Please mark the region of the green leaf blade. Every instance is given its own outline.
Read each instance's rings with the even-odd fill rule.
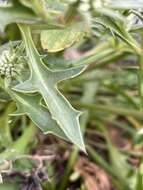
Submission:
[[[40,105],[40,101],[41,97],[39,94],[33,95],[27,95],[17,92],[15,92],[9,89],[8,91],[10,95],[16,102],[17,106],[17,111],[10,115],[15,116],[20,115],[24,115],[26,114],[33,122],[37,126],[42,130],[44,134],[49,134],[51,133],[56,135],[57,136],[66,140],[68,140],[68,139],[61,129],[51,117],[47,109],[44,107]]]
[[[80,112],[79,112],[73,108],[63,95],[58,91],[57,86],[58,81],[65,80],[66,78],[70,78],[75,76],[81,73],[83,69],[83,67],[79,67],[76,69],[70,69],[66,71],[61,71],[59,76],[59,72],[57,72],[57,78],[54,76],[56,76],[56,72],[54,72],[47,68],[43,63],[40,57],[32,40],[32,39],[29,28],[26,26],[20,26],[20,27],[24,41],[26,46],[27,54],[29,58],[29,66],[31,70],[31,76],[29,80],[29,85],[26,80],[26,82],[28,86],[29,87],[31,83],[32,83],[37,91],[38,92],[42,95],[49,110],[53,119],[57,122],[63,131],[70,140],[72,142],[82,149],[85,153],[85,148],[82,136],[80,129],[79,118]],[[26,92],[30,89],[26,87],[25,83],[22,83],[14,87],[15,90]]]
[[[0,30],[3,32],[5,28],[8,24],[15,23],[27,23],[32,24],[38,22],[40,20],[36,15],[31,12],[33,11],[28,11],[30,10],[18,4],[16,5],[11,6],[13,7],[0,7]]]
[[[79,41],[89,33],[87,26],[85,27],[85,23],[81,22],[82,23],[75,23],[70,26],[67,27],[63,29],[47,30],[43,30],[41,33],[41,42],[43,49],[47,50],[49,52],[58,52],[63,50],[69,47],[74,44],[74,43]],[[86,28],[85,32],[83,29],[83,28]]]

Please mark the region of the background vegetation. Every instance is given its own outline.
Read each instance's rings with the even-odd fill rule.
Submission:
[[[0,158],[1,190],[100,190],[143,190],[143,162],[142,158],[143,146],[143,35],[143,0],[79,0],[75,1],[63,0],[0,0],[0,73],[1,77],[0,82],[1,87],[0,92]],[[74,108],[83,112],[80,118],[80,127],[84,138],[82,138],[78,123],[78,118],[74,109],[68,108],[66,100],[61,104],[58,91],[53,91],[56,82],[61,93],[67,98]],[[23,85],[23,81],[27,80],[31,76],[30,84]],[[50,88],[46,92],[43,83]],[[52,93],[51,99],[45,95]],[[49,70],[47,74],[45,70],[46,66]],[[60,126],[58,128],[55,119]],[[18,111],[14,112],[17,106]],[[54,133],[57,137],[49,133]]]

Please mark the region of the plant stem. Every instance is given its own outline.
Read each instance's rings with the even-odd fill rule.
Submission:
[[[12,159],[15,159],[16,157],[17,156],[24,153],[26,148],[28,144],[32,139],[34,137],[37,130],[35,126],[34,127],[32,123],[29,127],[27,127],[22,135],[17,141],[12,144],[10,150],[6,150],[0,154],[0,161]]]
[[[139,55],[138,57],[139,67],[140,65],[139,74],[139,88],[140,102],[140,109],[143,110],[143,55]]]
[[[143,112],[140,112],[136,110],[130,110],[126,108],[118,108],[112,105],[106,105],[94,104],[96,105],[92,104],[88,104],[77,101],[72,102],[77,106],[80,107],[95,111],[95,110],[106,111],[111,113],[118,114],[126,116],[131,116],[142,119],[143,115]]]
[[[65,16],[65,22],[66,24],[70,24],[75,18],[76,14],[77,16],[78,11],[78,7],[80,3],[80,0],[75,1],[77,2],[72,3],[69,7],[69,8],[66,12],[64,18]]]

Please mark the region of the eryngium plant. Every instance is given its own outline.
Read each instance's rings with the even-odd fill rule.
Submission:
[[[26,61],[23,55],[22,56],[23,51],[22,53],[22,47],[21,45],[17,45],[17,47],[13,48],[11,43],[11,48],[9,44],[9,48],[1,51],[0,60],[0,76],[3,78],[12,78],[16,77],[21,74],[22,69],[25,61]]]
[[[16,104],[17,110],[10,115],[17,116],[27,115],[33,122],[37,126],[42,130],[44,134],[52,133],[61,138],[72,142],[85,152],[85,147],[80,127],[79,117],[82,113],[76,110],[70,103],[72,101],[78,107],[79,106],[86,108],[92,111],[95,110],[107,111],[107,114],[115,112],[121,115],[129,115],[141,118],[143,106],[143,55],[142,42],[143,37],[142,33],[143,23],[143,2],[140,0],[114,0],[72,1],[58,1],[40,0],[42,1],[34,0],[29,1],[25,0],[14,0],[0,4],[0,27],[1,33],[7,32],[7,27],[15,28],[14,32],[18,33],[17,37],[10,36],[12,43],[12,50],[9,44],[0,51],[0,65],[1,87],[8,93],[10,97]],[[115,82],[113,86],[109,81],[103,81],[105,75],[97,77],[103,72],[95,72],[94,69],[105,66],[118,58],[132,55],[139,64],[132,70],[137,74],[139,83],[139,98],[134,101],[126,94],[118,89]],[[80,101],[73,101],[74,98],[82,94],[84,80],[92,82],[95,78],[100,81],[99,86],[103,83],[103,85],[113,90],[117,89],[119,93],[125,97],[132,103],[136,110],[131,111],[127,109],[116,109],[117,104],[112,107],[105,106],[106,100],[100,101],[105,105],[91,105],[97,89],[90,88],[89,94]],[[134,170],[130,169],[124,172],[122,168],[120,172],[112,172],[110,167],[106,164],[103,164],[103,160],[96,154],[91,154],[94,158],[97,161],[111,174],[118,189],[134,189],[143,188],[140,184],[141,171],[137,175],[134,173],[132,177],[140,176],[133,184],[130,179],[126,180]],[[87,53],[77,60],[68,61],[63,55],[64,50],[75,44],[76,49],[84,44],[86,38],[91,40]],[[66,90],[60,91],[60,82],[68,88],[66,80],[76,77],[83,73],[77,83],[81,85],[81,89],[68,102],[68,94],[66,94]],[[117,165],[120,163],[127,163],[121,158],[119,162],[115,162],[116,159],[111,150],[114,150],[105,134],[110,151],[111,161],[115,170],[119,170],[124,164]],[[15,44],[16,39],[20,39],[21,46]],[[91,102],[89,105],[85,103],[85,99]],[[86,66],[91,63],[96,63],[89,66],[86,71]],[[6,40],[2,35],[2,44]],[[90,111],[86,116],[90,118]],[[93,151],[89,148],[89,152]],[[131,70],[131,67],[126,68]],[[6,159],[4,154],[3,159]],[[94,117],[95,113],[91,117]]]
[[[33,39],[31,34],[32,28],[38,31],[40,26],[42,34],[42,28],[54,28],[55,30],[60,27],[61,31],[65,33],[65,39],[62,46],[62,39],[59,38],[58,44],[53,46],[55,52],[60,51],[71,45],[76,41],[83,38],[86,33],[82,28],[84,24],[84,20],[78,22],[74,24],[70,24],[67,29],[62,23],[49,24],[54,19],[62,13],[58,12],[55,17],[51,18],[45,6],[44,1],[40,8],[36,3],[21,1],[18,3],[14,3],[8,6],[5,4],[0,9],[0,15],[3,11],[4,14],[9,10],[13,11],[11,18],[7,19],[5,18],[2,22],[2,31],[8,23],[16,22],[13,19],[15,18],[22,36],[22,41],[17,43],[21,44],[15,46],[16,42],[11,42],[11,48],[9,43],[5,48],[2,47],[0,58],[0,72],[2,88],[7,92],[16,103],[18,110],[10,115],[22,115],[26,114],[45,134],[52,133],[64,139],[72,142],[85,152],[85,148],[80,127],[79,120],[80,112],[73,108],[68,101],[58,89],[57,84],[62,81],[76,76],[83,72],[86,67],[83,65],[67,67],[67,66],[60,69],[56,69],[52,70],[42,59],[45,55],[40,54]],[[23,4],[35,10],[36,15],[27,8],[22,5]],[[63,8],[68,5],[60,4]],[[56,38],[56,32],[55,35],[51,40]],[[45,62],[49,62],[47,58]],[[41,27],[39,24],[41,22]],[[48,44],[46,46],[48,49]]]

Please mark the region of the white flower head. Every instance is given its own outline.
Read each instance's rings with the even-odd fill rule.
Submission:
[[[16,76],[16,75],[20,74],[21,71],[23,67],[22,62],[22,57],[17,55],[15,51],[13,51],[10,49],[6,50],[3,50],[3,51],[0,56],[0,76],[4,78],[11,78]]]

